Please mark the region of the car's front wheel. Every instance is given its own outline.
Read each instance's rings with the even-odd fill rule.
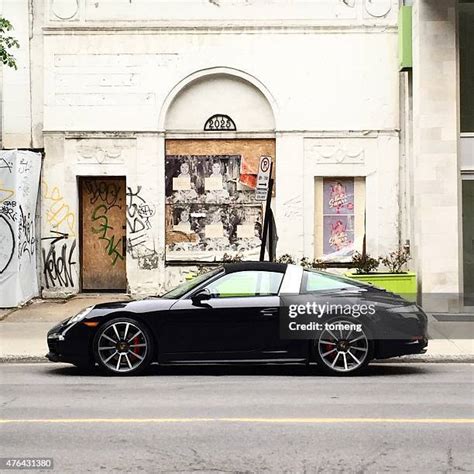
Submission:
[[[334,319],[323,324],[323,328],[315,342],[315,358],[318,365],[325,373],[332,375],[354,375],[360,373],[366,368],[372,357],[373,353],[373,342],[368,331],[361,322],[351,318],[346,318],[342,319]]]
[[[95,359],[102,371],[112,375],[136,375],[144,371],[149,365],[151,361],[153,353],[153,342],[148,330],[143,324],[133,319],[124,317],[120,317],[112,320],[100,327],[94,339],[94,353]]]

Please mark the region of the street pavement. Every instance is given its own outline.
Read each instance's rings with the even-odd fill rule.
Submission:
[[[0,457],[33,456],[54,458],[54,472],[262,472],[274,473],[327,472],[474,472],[474,365],[469,363],[374,364],[365,376],[346,378],[324,377],[317,369],[295,366],[209,367],[152,367],[146,375],[132,378],[104,377],[97,373],[85,374],[73,367],[61,364],[30,364],[0,363]]]

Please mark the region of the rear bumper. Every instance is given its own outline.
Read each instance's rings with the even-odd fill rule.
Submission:
[[[382,359],[407,355],[422,354],[426,353],[428,346],[428,339],[424,336],[422,337],[414,338],[410,340],[392,340],[378,341],[375,356],[376,359]]]

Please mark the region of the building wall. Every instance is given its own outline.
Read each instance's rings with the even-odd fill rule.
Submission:
[[[68,37],[67,43],[49,32],[45,39],[45,92],[44,131],[92,130],[97,131],[139,131],[156,132],[160,121],[160,112],[168,94],[180,81],[197,71],[223,66],[247,73],[265,85],[275,99],[278,108],[274,110],[276,129],[281,132],[315,130],[392,130],[398,128],[398,77],[396,67],[396,33],[388,31],[371,34],[300,34],[268,34],[243,35],[223,33],[198,36],[190,34],[149,34],[145,36],[124,34],[79,34]],[[311,55],[300,54],[305,51],[311,51]]]
[[[45,297],[76,293],[80,288],[80,262],[78,176],[125,176],[132,193],[138,191],[157,208],[145,239],[158,256],[152,268],[143,268],[138,254],[127,253],[127,277],[131,293],[153,294],[179,281],[188,268],[164,266],[164,163],[166,139],[204,139],[202,117],[235,104],[232,113],[239,121],[238,133],[211,135],[223,139],[275,139],[276,152],[276,193],[273,201],[279,234],[278,253],[313,257],[315,250],[315,176],[357,176],[366,178],[367,242],[369,252],[376,255],[391,251],[399,244],[399,112],[396,21],[398,8],[397,1],[303,2],[223,0],[210,2],[181,2],[136,0],[132,1],[49,0],[42,4],[43,38],[32,46],[41,53],[44,75],[31,86],[37,91],[44,84],[44,107],[33,115],[33,130],[43,129],[45,157],[42,179],[42,237],[51,237],[51,230],[67,234],[53,253],[48,239],[43,246],[43,283]],[[247,85],[256,91],[250,107],[243,102]],[[61,276],[62,246],[69,271]],[[219,72],[221,81],[213,82]]]
[[[413,209],[413,234],[417,268],[422,284],[421,288],[425,296],[427,308],[442,311],[451,309],[448,293],[454,301],[462,291],[462,261],[460,185],[460,169],[458,155],[459,129],[459,90],[457,34],[457,2],[453,0],[442,2],[434,0],[425,0],[414,3],[413,58],[413,181],[414,204]]]

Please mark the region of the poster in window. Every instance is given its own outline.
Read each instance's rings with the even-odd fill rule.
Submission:
[[[165,176],[166,204],[181,203],[202,203],[215,204],[238,203],[255,203],[253,190],[241,182],[241,155],[167,155],[165,161]]]
[[[246,258],[257,258],[261,243],[262,219],[262,207],[258,205],[217,205],[201,203],[166,205],[166,260],[180,261],[221,261],[224,254],[233,255],[241,254]]]
[[[323,260],[328,261],[337,261],[341,262],[350,260],[355,248],[354,244],[355,238],[354,222],[355,218],[354,191],[354,178],[324,178],[323,183]]]
[[[354,245],[354,233],[353,216],[343,215],[339,216],[324,216],[323,222],[324,228],[324,243],[323,248],[324,256],[332,255],[333,257],[337,255],[342,256],[346,256],[353,253]]]
[[[324,188],[324,215],[332,215],[334,214],[339,215],[341,214],[354,215],[354,178],[324,178],[323,184]]]

